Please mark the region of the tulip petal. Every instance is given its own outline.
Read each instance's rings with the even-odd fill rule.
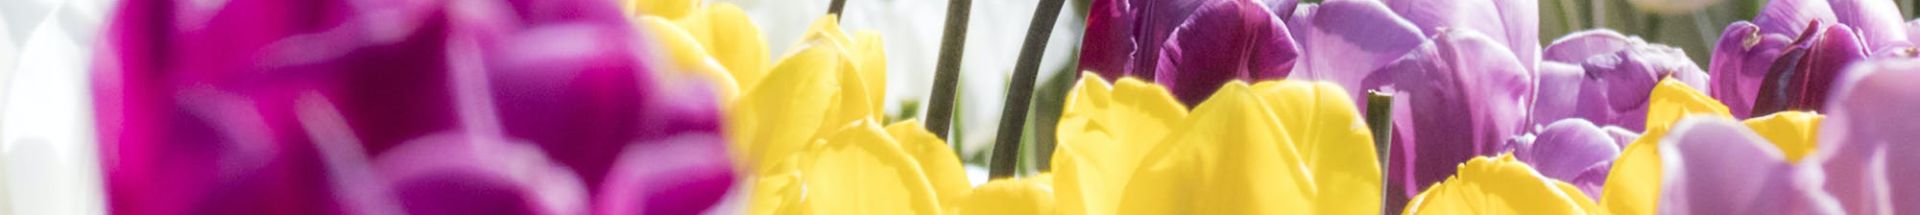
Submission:
[[[1913,110],[1920,107],[1920,94],[1913,93],[1911,84],[1920,79],[1920,62],[1908,59],[1875,59],[1856,65],[1836,86],[1827,107],[1830,112],[1820,125],[1818,137],[1820,144],[1810,161],[1817,161],[1827,175],[1825,189],[1837,198],[1848,214],[1894,214],[1920,211],[1920,187],[1908,182],[1920,180],[1920,161],[1911,155],[1920,151],[1912,142],[1920,132],[1920,125],[1911,120],[1920,117]]]
[[[1285,78],[1291,72],[1295,59],[1299,54],[1292,41],[1292,37],[1279,19],[1256,3],[1247,1],[1213,1],[1195,10],[1193,16],[1173,32],[1159,52],[1160,56],[1154,81],[1172,90],[1184,104],[1196,105],[1229,80],[1255,81]]]
[[[1777,1],[1769,1],[1754,19],[1752,23],[1760,27],[1760,32],[1764,34],[1799,35],[1803,30],[1808,29],[1810,23],[1816,21],[1820,23],[1835,23],[1838,19],[1832,7],[1827,0],[1781,0]]]
[[[1679,122],[1660,144],[1665,179],[1660,200],[1662,213],[1736,213],[1745,214],[1768,213],[1799,214],[1837,214],[1836,208],[1828,204],[1827,195],[1816,188],[1804,186],[1799,171],[1785,159],[1780,151],[1764,142],[1764,138],[1730,119],[1714,117],[1694,117]]]
[[[1402,16],[1411,21],[1429,36],[1439,36],[1442,29],[1455,30],[1468,30],[1481,32],[1494,41],[1501,43],[1527,68],[1534,68],[1540,56],[1538,1],[1520,0],[1459,0],[1439,1],[1417,0],[1386,0],[1386,5]]]
[[[443,134],[426,137],[400,146],[374,160],[375,168],[386,180],[401,207],[409,214],[466,214],[489,213],[542,214],[577,214],[586,212],[587,193],[580,179],[565,167],[548,160],[540,150],[531,145],[471,139],[467,134]],[[504,166],[518,168],[498,168]]]
[[[1834,11],[1838,23],[1853,27],[1860,36],[1860,40],[1866,44],[1868,52],[1879,52],[1884,49],[1895,48],[1909,48],[1913,47],[1913,41],[1908,39],[1909,35],[1903,25],[1898,5],[1891,1],[1863,0],[1829,0],[1829,4]]]
[[[1364,93],[1387,83],[1378,80],[1370,81],[1378,70],[1418,49],[1428,39],[1413,23],[1401,18],[1380,2],[1364,0],[1329,0],[1315,6],[1303,7],[1289,23],[1303,52],[1290,78],[1295,79],[1333,82],[1344,87],[1354,101],[1362,101]],[[1361,103],[1360,108],[1364,109],[1366,105]]]
[[[1666,136],[1672,125],[1684,118],[1695,116],[1724,117],[1731,117],[1727,107],[1698,91],[1676,80],[1667,79],[1661,81],[1650,93],[1647,112],[1646,133],[1625,147],[1618,158],[1614,160],[1607,176],[1600,203],[1614,213],[1633,214],[1655,214],[1658,210],[1658,197],[1661,193],[1662,164],[1660,146],[1658,141]]]
[[[1551,123],[1540,131],[1536,139],[1524,150],[1515,150],[1514,153],[1517,158],[1536,168],[1545,177],[1568,182],[1579,188],[1591,198],[1597,198],[1606,179],[1606,175],[1588,175],[1592,167],[1610,165],[1613,159],[1619,155],[1620,151],[1613,138],[1607,135],[1604,130],[1585,120],[1579,119],[1567,119]]]
[[[1133,13],[1128,0],[1093,0],[1088,8],[1087,26],[1081,42],[1083,47],[1080,54],[1079,69],[1086,71],[1090,71],[1109,80],[1116,80],[1131,74],[1133,63],[1133,55],[1137,52],[1138,46],[1135,31],[1137,14]]]
[[[1395,108],[1394,117],[1394,147],[1388,174],[1391,179],[1389,207],[1396,207],[1394,197],[1410,197],[1417,193],[1413,188],[1424,187],[1452,175],[1457,164],[1475,156],[1493,154],[1502,147],[1497,145],[1521,133],[1526,122],[1526,111],[1532,103],[1533,78],[1529,69],[1523,66],[1499,43],[1472,31],[1448,31],[1439,35],[1434,42],[1382,71],[1392,75],[1395,91]]]
[[[1119,214],[1180,214],[1203,213],[1241,214],[1278,214],[1311,213],[1313,205],[1310,199],[1316,191],[1299,151],[1289,145],[1288,133],[1280,127],[1273,114],[1245,83],[1235,81],[1228,84],[1194,110],[1169,139],[1150,151],[1132,177],[1121,197]]]
[[[1328,214],[1351,214],[1374,213],[1380,208],[1381,172],[1371,133],[1352,101],[1346,99],[1346,94],[1338,85],[1322,82],[1280,81],[1256,83],[1252,88],[1272,110],[1291,141],[1291,146],[1296,147],[1312,176],[1316,188],[1311,201],[1315,204],[1313,213]]]
[[[684,19],[680,19],[677,23],[693,35],[713,58],[728,71],[742,92],[754,86],[765,75],[769,55],[767,42],[757,25],[753,23],[742,9],[730,3],[718,2],[696,11]]]
[[[1748,119],[1742,122],[1745,126],[1753,130],[1781,152],[1788,163],[1797,163],[1804,157],[1813,153],[1819,147],[1816,143],[1817,126],[1824,117],[1820,115],[1806,112],[1788,111],[1765,116]]]
[[[908,120],[891,124],[885,128],[889,135],[900,143],[902,148],[919,163],[934,190],[939,196],[944,205],[958,204],[964,194],[971,188],[965,171],[962,167],[956,153],[938,137],[932,134],[919,122],[912,120]]]
[[[1058,138],[1051,169],[1056,177],[1060,211],[1074,214],[1113,214],[1118,207],[1121,194],[1143,156],[1167,135],[1187,114],[1186,110],[1166,89],[1132,78],[1122,78],[1112,86],[1089,73],[1082,75],[1080,80],[1069,93],[1056,130]]]
[[[1402,214],[1590,214],[1599,212],[1592,200],[1575,188],[1565,183],[1545,178],[1524,163],[1517,160],[1511,155],[1503,155],[1499,157],[1477,157],[1459,165],[1460,172],[1428,189],[1415,197]]]
[[[900,143],[870,120],[860,120],[824,137],[824,143],[816,143],[797,164],[800,169],[801,184],[805,186],[802,199],[805,208],[801,210],[816,214],[934,214],[943,212],[938,192],[932,185],[924,170],[914,157],[902,148]]]
[[[1053,182],[1051,175],[1043,175],[1014,179],[994,180],[973,189],[964,202],[958,206],[958,214],[1015,215],[1023,214],[1034,215],[1055,214],[1054,191],[1051,186]]]

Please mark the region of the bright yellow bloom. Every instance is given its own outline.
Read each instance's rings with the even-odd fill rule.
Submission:
[[[701,46],[692,35],[672,22],[661,17],[648,16],[640,18],[641,25],[652,31],[652,38],[656,39],[669,54],[669,58],[674,64],[674,70],[683,71],[687,74],[694,75],[714,83],[716,92],[723,101],[730,100],[737,96],[739,88],[738,84],[725,68],[711,58],[706,49]]]
[[[729,3],[716,3],[712,5],[703,5],[699,0],[629,0],[630,8],[637,8],[637,19],[659,46],[664,48],[673,64],[670,70],[682,71],[708,79],[713,82],[724,101],[730,101],[741,91],[751,87],[765,75],[768,58],[767,44],[759,29],[739,7]]]
[[[1376,213],[1380,205],[1380,165],[1376,162],[1371,138],[1356,110],[1341,88],[1330,84],[1292,81],[1264,82],[1250,86],[1242,82],[1230,82],[1188,114],[1164,88],[1125,77],[1112,87],[1093,75],[1085,75],[1071,93],[1058,131],[1061,141],[1053,162],[1062,213],[1073,214],[1341,214]]]
[[[1816,136],[1820,122],[1825,116],[1805,112],[1789,111],[1775,113],[1770,115],[1744,120],[1743,124],[1751,129],[1780,149],[1789,163],[1797,163],[1802,158],[1816,150],[1818,140]]]
[[[1656,214],[1662,183],[1662,164],[1658,142],[1665,137],[1671,126],[1686,117],[1700,116],[1732,118],[1728,108],[1720,102],[1680,82],[1669,79],[1659,83],[1650,95],[1645,134],[1626,147],[1615,161],[1604,186],[1601,201],[1611,212],[1622,214]],[[1789,161],[1797,161],[1817,148],[1815,135],[1822,115],[1803,112],[1781,112],[1747,120],[1743,123],[1782,150]]]
[[[1014,179],[994,180],[973,189],[961,203],[955,208],[956,214],[1003,215],[1031,215],[1056,214],[1055,195],[1052,187],[1054,183],[1052,175],[1042,174],[1037,176]]]
[[[1457,174],[1429,188],[1411,200],[1403,214],[1605,214],[1603,210],[1577,188],[1567,183],[1546,178],[1524,163],[1517,160],[1509,153],[1496,158],[1478,157],[1460,165]]]

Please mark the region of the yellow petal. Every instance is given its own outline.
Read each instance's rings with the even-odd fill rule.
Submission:
[[[1060,210],[1065,214],[1114,214],[1121,192],[1142,156],[1156,143],[1164,139],[1167,133],[1186,116],[1185,108],[1168,91],[1153,84],[1130,78],[1123,78],[1114,86],[1110,86],[1095,74],[1085,73],[1068,95],[1056,132],[1058,140],[1051,164],[1056,180],[1063,183],[1057,184]]]
[[[1818,126],[1824,117],[1818,114],[1794,111],[1774,113],[1770,115],[1745,120],[1744,124],[1780,149],[1789,163],[1796,163],[1805,156],[1813,153],[1817,149],[1816,137]]]
[[[767,42],[759,29],[740,8],[730,3],[716,3],[701,9],[698,9],[676,22],[697,40],[714,59],[731,73],[736,82],[744,89],[753,87],[764,75],[769,56]]]
[[[638,12],[639,15],[650,15],[659,16],[671,19],[676,19],[685,16],[696,8],[701,3],[697,0],[629,0],[628,6],[633,10]]]
[[[810,150],[801,166],[806,211],[815,214],[937,214],[942,212],[938,195],[917,160],[900,146],[888,133],[871,120],[862,120],[834,133]]]
[[[958,214],[1007,215],[1032,215],[1055,214],[1055,196],[1052,187],[1052,177],[1045,174],[1032,177],[991,181],[973,190],[962,204],[958,206]]]
[[[1270,105],[1292,141],[1295,151],[1301,152],[1302,159],[1311,171],[1318,192],[1311,197],[1316,204],[1314,214],[1354,214],[1377,213],[1381,203],[1381,167],[1378,162],[1371,134],[1356,107],[1342,87],[1328,83],[1292,81],[1269,81],[1256,84],[1252,88]]]
[[[855,32],[850,45],[847,49],[862,81],[862,86],[866,87],[868,105],[873,111],[871,116],[875,119],[884,119],[884,110],[886,90],[887,71],[886,64],[886,57],[882,38],[878,32],[870,31]]]
[[[1496,158],[1478,157],[1460,165],[1457,174],[1428,188],[1409,202],[1404,214],[1587,214],[1596,210],[1588,207],[1595,205],[1576,188],[1544,177],[1525,164],[1516,160],[1510,153]]]
[[[971,188],[967,177],[955,152],[939,138],[931,133],[919,122],[910,120],[895,123],[886,127],[886,132],[900,143],[902,148],[919,162],[931,184],[939,196],[943,204],[955,204]]]
[[[1166,141],[1161,143],[1145,157],[1127,185],[1117,212],[1121,214],[1312,214],[1311,193],[1317,192],[1298,153],[1287,143],[1289,134],[1278,124],[1275,116],[1261,100],[1245,83],[1233,81],[1220,88],[1211,98],[1200,104]]]
[[[1733,117],[1725,105],[1677,80],[1664,79],[1654,88],[1649,97],[1646,127],[1647,131],[1638,139],[1626,146],[1609,171],[1609,178],[1604,184],[1600,203],[1606,207],[1610,212],[1622,214],[1656,214],[1662,176],[1661,162],[1657,142],[1664,137],[1672,125],[1685,117],[1696,116]]]
[[[781,60],[767,78],[782,81],[769,81],[744,94],[727,112],[729,130],[734,141],[737,156],[750,170],[763,170],[772,167],[772,163],[789,158],[802,149],[806,143],[846,124],[855,121],[850,119],[823,117],[844,110],[841,106],[840,78],[836,73],[844,64],[840,54],[829,46],[812,46],[803,49]]]
[[[706,50],[690,33],[672,22],[663,18],[654,16],[643,16],[639,21],[642,26],[650,30],[653,39],[669,53],[669,57],[674,63],[673,71],[682,71],[682,74],[696,76],[709,81],[714,84],[714,88],[723,101],[730,101],[738,95],[739,87],[732,76],[718,62],[713,60]]]

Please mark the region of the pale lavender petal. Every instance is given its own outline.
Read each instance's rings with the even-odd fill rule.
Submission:
[[[1638,39],[1631,39],[1626,36],[1611,30],[1600,29],[1575,32],[1561,37],[1555,40],[1544,49],[1542,57],[1544,61],[1578,64],[1593,56],[1611,53],[1627,49],[1633,46]]]
[[[1643,126],[1647,97],[1656,82],[1664,78],[1673,77],[1705,91],[1705,73],[1679,49],[1657,44],[1649,44],[1637,37],[1629,37],[1607,30],[1591,30],[1571,34],[1558,40],[1548,47],[1549,63],[1543,63],[1540,69],[1542,86],[1535,110],[1534,123],[1547,123],[1564,118],[1579,117],[1601,125],[1620,126],[1639,131]],[[1547,71],[1570,69],[1556,64],[1561,62],[1579,65],[1578,74],[1563,74],[1569,71]]]
[[[1893,1],[1879,0],[1828,0],[1839,23],[1852,26],[1859,35],[1861,40],[1866,43],[1869,51],[1878,52],[1884,49],[1899,48],[1908,48],[1913,45],[1905,28],[1902,24],[1901,15],[1897,5]]]
[[[1563,119],[1608,119],[1614,113],[1606,98],[1607,92],[1604,83],[1600,83],[1595,77],[1590,77],[1587,71],[1579,65],[1552,61],[1546,61],[1539,64],[1538,73],[1538,78],[1535,101],[1531,110],[1533,119],[1532,126],[1542,126]]]
[[[1856,65],[1834,90],[1832,100],[1827,104],[1828,116],[1821,122],[1818,153],[1803,162],[1818,162],[1819,167],[1823,167],[1827,177],[1825,188],[1835,196],[1850,214],[1898,214],[1920,212],[1920,184],[1909,183],[1920,180],[1920,156],[1911,156],[1920,153],[1920,144],[1914,144],[1920,135],[1920,110],[1920,95],[1913,90],[1913,84],[1920,81],[1920,62],[1909,59],[1877,59]]]
[[[1401,18],[1379,2],[1367,0],[1330,0],[1315,6],[1301,7],[1294,20],[1289,21],[1303,54],[1290,78],[1334,82],[1344,87],[1353,96],[1355,101],[1366,101],[1360,97],[1370,90],[1386,84],[1385,80],[1365,81],[1377,71],[1408,54],[1428,40],[1411,22]]]
[[[1904,28],[1908,36],[1907,40],[1911,43],[1920,43],[1920,19],[1915,19],[1917,20],[1912,20],[1905,23]]]
[[[1610,166],[1611,162],[1621,151],[1615,140],[1601,128],[1585,120],[1576,118],[1557,121],[1548,125],[1538,133],[1536,138],[1529,147],[1513,152],[1518,159],[1532,166],[1546,177],[1568,182],[1586,191],[1590,198],[1598,198],[1600,187],[1605,182],[1605,174],[1591,175],[1596,166]]]
[[[1692,117],[1677,123],[1671,133],[1660,141],[1664,180],[1659,209],[1665,214],[1839,214],[1829,195],[1817,188],[1817,173],[1806,173],[1786,161],[1781,151],[1739,122],[1717,117]],[[1813,174],[1812,180],[1802,174]]]
[[[1760,32],[1766,34],[1799,35],[1803,30],[1808,29],[1810,23],[1816,21],[1823,23],[1834,23],[1838,20],[1827,0],[1776,0],[1768,2],[1759,15],[1753,19],[1752,23],[1760,27]]]
[[[1299,0],[1266,0],[1262,2],[1268,6],[1268,11],[1272,13],[1280,19],[1283,20],[1291,20],[1291,18],[1299,4]]]
[[[1189,106],[1194,106],[1211,95],[1221,86],[1231,80],[1254,81],[1283,79],[1289,74],[1299,53],[1282,22],[1256,3],[1245,1],[1214,1],[1203,6],[1184,24],[1174,32],[1160,52],[1160,60],[1154,81],[1172,91],[1177,98]]]
[[[1527,0],[1388,0],[1384,2],[1394,11],[1414,23],[1429,36],[1435,36],[1442,29],[1479,31],[1494,40],[1502,43],[1528,68],[1532,68],[1538,60],[1540,52],[1538,2]]]

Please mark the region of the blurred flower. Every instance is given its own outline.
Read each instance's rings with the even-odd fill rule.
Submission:
[[[1229,80],[1258,81],[1284,78],[1291,72],[1295,59],[1299,54],[1290,33],[1279,19],[1263,3],[1249,0],[1216,0],[1136,1],[1102,0],[1092,4],[1102,7],[1092,11],[1086,45],[1082,55],[1081,67],[1109,79],[1131,76],[1151,80],[1172,90],[1183,103],[1194,106]],[[1175,22],[1178,26],[1158,26]]]
[[[1413,198],[1402,214],[1604,214],[1604,210],[1574,186],[1563,182],[1543,177],[1526,164],[1515,159],[1511,154],[1494,157],[1476,157],[1460,165],[1458,174],[1429,188]]]
[[[1752,214],[1841,214],[1827,194],[1810,183],[1818,183],[1817,170],[1799,168],[1778,149],[1766,143],[1768,139],[1745,126],[1723,117],[1690,117],[1675,124],[1671,133],[1659,140],[1661,165],[1664,169],[1658,211],[1671,214],[1702,214],[1725,213]]]
[[[669,0],[665,1],[629,1],[643,7],[639,22],[648,28],[660,45],[666,47],[677,68],[711,79],[725,100],[731,100],[741,91],[755,85],[764,74],[769,55],[766,41],[760,32],[759,27],[752,22],[740,8],[728,3],[715,3],[711,5],[700,5],[700,1],[686,1],[690,3],[674,3],[683,1]],[[679,4],[693,4],[684,11],[664,11],[668,9],[677,8]],[[650,5],[665,8],[649,10],[643,8]],[[666,16],[670,14],[679,14],[683,16]]]
[[[1920,108],[1920,94],[1913,91],[1912,84],[1920,78],[1920,61],[1908,59],[1878,59],[1855,65],[1837,85],[1827,105],[1828,117],[1819,123],[1817,150],[1809,159],[1813,165],[1824,168],[1826,178],[1825,190],[1833,194],[1849,214],[1895,214],[1920,212],[1920,186],[1909,182],[1920,179],[1920,157],[1908,156],[1920,152],[1920,145],[1912,144],[1920,132],[1920,125],[1912,120],[1920,118],[1920,112],[1912,111]]]
[[[1346,214],[1378,212],[1379,169],[1369,134],[1357,112],[1336,85],[1295,81],[1267,81],[1248,86],[1243,82],[1231,81],[1188,115],[1165,89],[1125,76],[1112,86],[1088,73],[1071,92],[1059,129],[1061,142],[1053,163],[1061,209],[1065,213],[1123,213],[1178,214],[1202,211],[1261,214],[1282,213],[1323,213]],[[1155,128],[1173,128],[1161,134]]]
[[[1744,118],[1782,110],[1820,110],[1833,83],[1845,66],[1877,53],[1909,53],[1913,43],[1900,23],[1898,12],[1889,2],[1865,0],[1780,0],[1770,1],[1753,22],[1735,22],[1727,27],[1715,46],[1709,70],[1712,77],[1712,96],[1727,103],[1734,116]]]
[[[125,214],[381,213],[399,210],[420,215],[474,210],[569,214],[612,205],[588,205],[590,196],[618,196],[644,211],[703,211],[731,187],[733,175],[720,134],[719,104],[703,84],[686,84],[684,75],[654,72],[631,24],[616,10],[600,1],[533,1],[391,2],[327,1],[221,2],[128,1],[123,3],[105,34],[93,76],[103,165],[111,212]],[[676,153],[709,155],[672,160],[683,168],[674,175],[626,174],[649,166],[615,165],[616,161],[653,163],[669,157],[641,157],[630,148],[669,148]],[[620,190],[607,185],[640,183],[677,189]]]
[[[1543,126],[1564,119],[1575,118],[1584,119],[1601,126],[1618,126],[1635,131],[1643,130],[1649,93],[1658,81],[1670,77],[1699,89],[1706,89],[1707,74],[1688,59],[1682,50],[1664,45],[1649,44],[1636,37],[1630,37],[1605,29],[1577,32],[1557,39],[1544,50],[1544,59],[1539,68],[1539,81],[1532,110],[1533,126]]]
[[[1388,165],[1387,206],[1397,208],[1424,187],[1453,175],[1457,165],[1475,156],[1496,154],[1508,139],[1525,132],[1535,82],[1530,61],[1535,56],[1517,57],[1507,44],[1469,28],[1441,28],[1450,25],[1446,22],[1430,23],[1432,32],[1423,33],[1422,28],[1396,14],[1379,1],[1336,0],[1300,7],[1288,25],[1302,33],[1295,36],[1302,42],[1306,62],[1292,74],[1292,78],[1327,81],[1347,87],[1350,98],[1358,98],[1371,89],[1394,94],[1392,149]],[[1500,26],[1502,36],[1508,30],[1523,32],[1536,27],[1517,26]],[[1423,15],[1436,16],[1446,11],[1422,11]],[[1520,49],[1529,50],[1537,49],[1537,44]]]
[[[1701,10],[1706,7],[1718,4],[1724,0],[1629,0],[1628,3],[1636,9],[1649,12],[1666,15],[1680,15],[1689,14]]]

